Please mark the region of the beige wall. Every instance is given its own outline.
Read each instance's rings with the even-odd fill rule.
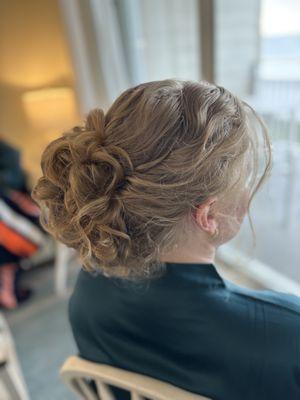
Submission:
[[[24,165],[34,179],[39,175],[39,161],[41,150],[49,140],[50,136],[45,133],[34,130],[25,114],[22,99],[22,94],[28,91],[48,87],[71,87],[74,91],[74,77],[70,57],[68,50],[57,0],[6,0],[0,2],[0,135],[21,149],[23,153]],[[75,105],[74,123],[78,122],[77,102]],[[60,133],[55,131],[54,136]]]

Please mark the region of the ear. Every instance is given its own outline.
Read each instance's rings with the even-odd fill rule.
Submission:
[[[198,224],[201,228],[203,230],[210,235],[214,233],[216,229],[218,224],[215,218],[215,215],[213,211],[212,207],[216,202],[218,199],[215,195],[207,200],[203,203],[197,206],[195,213],[195,219]]]

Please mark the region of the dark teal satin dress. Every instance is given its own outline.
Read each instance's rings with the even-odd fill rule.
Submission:
[[[190,391],[218,400],[300,400],[300,297],[272,291],[255,291],[238,286],[222,278],[213,264],[202,264],[166,263],[167,269],[163,277],[140,284],[125,282],[120,279],[95,276],[81,269],[69,305],[69,317],[74,337],[81,357],[95,362],[107,364],[153,377]],[[130,399],[125,391],[116,391],[119,399]]]

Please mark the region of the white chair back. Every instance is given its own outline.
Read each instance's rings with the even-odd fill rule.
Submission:
[[[107,365],[90,362],[75,356],[71,356],[65,362],[61,369],[60,373],[63,380],[81,399],[88,400],[116,400],[108,384],[129,391],[131,394],[131,400],[143,400],[147,399],[152,400],[211,400],[205,397],[183,390],[172,385],[147,376],[124,370]],[[97,389],[97,393],[89,382],[93,381]]]

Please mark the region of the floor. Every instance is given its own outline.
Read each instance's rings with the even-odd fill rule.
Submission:
[[[67,400],[76,398],[64,385],[60,379],[59,374],[59,369],[65,359],[70,355],[76,353],[76,349],[70,329],[67,316],[67,305],[70,292],[63,298],[57,297],[53,292],[53,268],[50,266],[44,266],[32,271],[28,272],[25,280],[35,289],[35,296],[22,306],[16,311],[6,312],[6,317],[13,335],[19,359],[28,388],[31,400]],[[76,266],[70,277],[70,286],[73,284],[76,274]]]

